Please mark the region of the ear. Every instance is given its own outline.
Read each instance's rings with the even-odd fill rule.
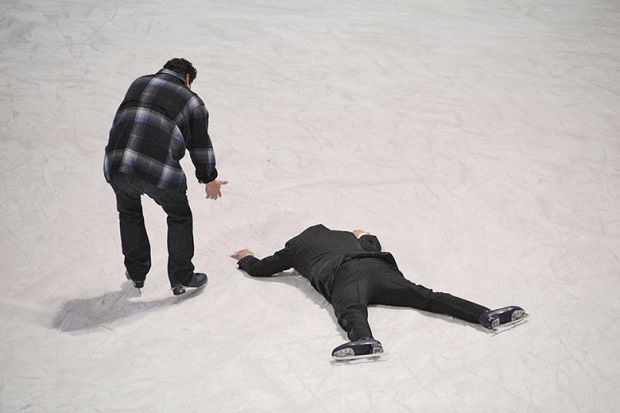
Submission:
[[[185,82],[189,89],[190,87],[191,89],[191,83],[190,76],[191,75],[187,74],[185,76]]]

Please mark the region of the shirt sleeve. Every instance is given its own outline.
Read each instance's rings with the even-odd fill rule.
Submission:
[[[256,277],[267,277],[292,268],[294,264],[293,257],[293,252],[290,248],[287,247],[277,252],[270,256],[260,259],[257,258],[252,255],[247,255],[238,261],[239,268],[245,271],[250,275]]]
[[[186,139],[186,146],[190,154],[191,159],[195,167],[197,180],[201,183],[207,183],[216,179],[218,174],[216,167],[216,162],[212,142],[208,133],[209,114],[203,102],[198,96],[194,96],[190,104],[189,135]]]

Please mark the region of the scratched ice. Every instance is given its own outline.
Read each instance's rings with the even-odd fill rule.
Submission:
[[[619,324],[620,294],[620,6],[617,1],[388,1],[195,0],[135,2],[6,0],[0,6],[0,411],[5,412],[509,412],[613,412],[620,406]],[[114,197],[102,174],[103,149],[114,113],[131,79],[158,70],[167,59],[180,56],[192,60],[199,72],[193,88],[206,100],[221,178],[230,180],[220,201],[206,200],[202,186],[191,180],[189,195],[195,218],[196,266],[211,275],[207,289],[180,302],[170,294],[166,273],[166,217],[156,204],[145,199],[144,206],[154,265],[140,298],[125,282]],[[370,308],[370,320],[376,337],[384,343],[386,355],[374,363],[332,364],[329,351],[345,340],[328,304],[298,275],[253,280],[237,270],[228,254],[246,246],[265,256],[306,226],[318,223],[341,229],[363,228],[378,235],[409,279],[440,291],[447,291],[492,307],[519,303],[532,314],[527,323],[495,336],[460,322],[407,309]],[[194,176],[190,161],[183,160],[187,174]]]

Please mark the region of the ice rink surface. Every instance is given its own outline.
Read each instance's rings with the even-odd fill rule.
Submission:
[[[0,269],[0,412],[507,412],[614,412],[620,407],[620,80],[620,5],[617,1],[363,0],[326,1],[266,0],[175,1],[3,0],[0,4]],[[147,198],[144,207],[154,263],[140,298],[125,282],[114,197],[102,174],[103,153],[113,115],[132,79],[157,71],[171,57],[186,57],[199,69],[193,88],[207,103],[220,177],[230,181],[220,201],[207,200],[187,156],[184,160],[194,218],[197,269],[210,274],[208,288],[179,300],[171,295],[166,273],[166,215]],[[369,318],[376,337],[383,342],[386,355],[376,362],[337,364],[330,360],[331,349],[346,340],[328,303],[300,276],[292,273],[271,279],[253,279],[238,270],[229,253],[248,246],[262,257],[282,247],[285,241],[316,222],[334,229],[363,228],[377,235],[410,280],[493,307],[519,303],[532,314],[527,323],[496,336],[462,322],[409,309],[372,307]]]

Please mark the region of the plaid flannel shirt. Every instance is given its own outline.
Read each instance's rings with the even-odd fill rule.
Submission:
[[[208,113],[203,101],[185,85],[182,75],[170,70],[162,69],[158,73],[137,78],[131,85],[116,114],[109,136],[108,144],[105,149],[104,174],[108,182],[118,172],[137,176],[163,189],[183,190],[187,188],[186,178],[179,162],[188,150],[196,171],[198,182],[207,183],[217,178],[214,153],[208,131]]]

